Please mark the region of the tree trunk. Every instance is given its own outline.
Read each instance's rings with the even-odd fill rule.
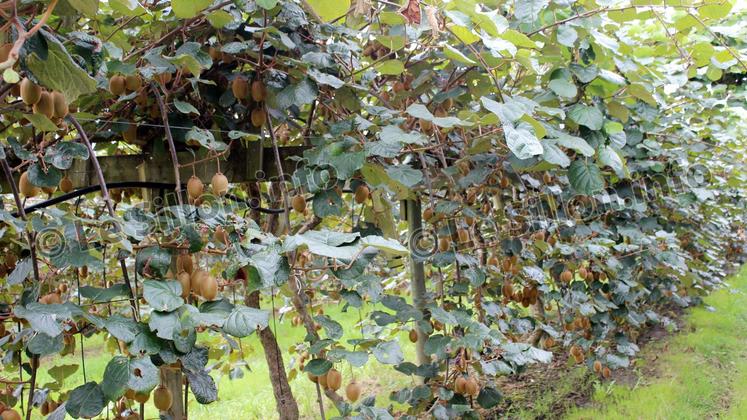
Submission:
[[[259,331],[260,342],[263,347],[269,371],[270,378],[277,407],[277,411],[281,420],[294,420],[299,418],[299,412],[298,405],[292,393],[285,370],[281,350],[279,347],[275,336],[269,327],[267,327]],[[254,291],[246,297],[246,305],[253,308],[259,308],[259,291]]]
[[[425,312],[426,298],[425,276],[423,263],[411,259],[411,293],[415,308],[424,313]],[[420,236],[422,232],[422,223],[421,204],[418,198],[406,201],[406,207],[408,226],[408,234],[411,241]],[[424,346],[427,338],[421,327],[416,324],[418,339],[416,343],[416,349],[417,361],[419,365],[424,365],[431,362],[424,350]]]
[[[160,367],[160,369],[162,384],[172,393],[172,407],[167,411],[161,411],[160,414],[164,414],[175,420],[185,420],[186,418],[184,408],[184,404],[182,380],[182,372],[180,368],[176,368],[166,365]]]

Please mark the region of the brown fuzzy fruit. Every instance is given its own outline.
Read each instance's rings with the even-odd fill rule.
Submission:
[[[605,379],[609,379],[611,376],[611,371],[608,367],[604,367],[602,371],[602,374]]]
[[[22,195],[28,198],[36,196],[41,192],[40,188],[32,184],[28,178],[28,172],[26,171],[21,174],[19,181],[19,190]]]
[[[320,382],[319,381],[319,377],[308,372],[307,375],[307,376],[311,382],[316,383]]]
[[[564,270],[561,274],[560,276],[560,280],[563,282],[567,283],[571,281],[573,278],[573,274],[572,272],[568,270]]]
[[[49,92],[43,91],[38,101],[32,107],[33,113],[38,114],[42,114],[51,119],[54,115],[54,107],[51,94]]]
[[[451,246],[451,242],[450,238],[446,237],[440,237],[438,240],[438,250],[441,252],[445,252],[449,250]]]
[[[122,132],[122,136],[124,141],[131,144],[137,143],[137,125],[133,123],[129,123],[131,124],[128,124],[127,129]]]
[[[249,84],[247,80],[243,77],[240,76],[233,79],[231,86],[231,88],[233,95],[236,99],[244,99],[249,96]]]
[[[601,361],[597,360],[595,360],[593,365],[593,369],[595,373],[601,373],[603,367]]]
[[[202,297],[208,301],[212,301],[216,299],[218,288],[218,284],[216,279],[211,276],[207,276],[201,286],[201,293]]]
[[[467,379],[463,376],[459,375],[456,379],[454,383],[454,392],[458,393],[459,394],[465,394]]]
[[[134,395],[134,400],[142,404],[148,401],[150,397],[150,393],[145,392],[141,393],[137,391]]]
[[[351,402],[357,401],[361,394],[362,389],[360,384],[355,381],[352,381],[347,385],[345,390],[347,399]]]
[[[48,401],[45,401],[41,404],[40,409],[40,414],[43,416],[47,416],[49,413],[49,405]]]
[[[256,80],[252,82],[251,89],[251,95],[252,99],[256,102],[260,102],[264,101],[266,96],[266,92],[264,84],[260,80]]]
[[[266,118],[267,118],[265,110],[262,108],[254,108],[251,113],[251,122],[254,127],[262,127],[266,122]]]
[[[9,57],[10,52],[14,44],[10,43],[6,43],[1,46],[0,47],[0,62],[5,62]]]
[[[321,387],[325,389],[329,388],[328,387],[328,377],[326,373],[319,376],[318,377],[318,382]]]
[[[457,230],[457,232],[460,243],[464,243],[468,242],[470,237],[469,232],[467,229],[461,229],[461,228]]]
[[[201,294],[202,285],[206,282],[206,278],[210,275],[205,271],[200,269],[196,269],[191,275],[190,282],[190,287],[193,293]]]
[[[170,73],[162,73],[158,75],[157,74],[156,78],[161,84],[165,85],[171,81],[172,79],[172,74]]]
[[[551,348],[555,345],[555,341],[553,337],[549,337],[545,338],[543,346],[546,349]]]
[[[306,203],[305,198],[300,194],[296,194],[292,199],[292,206],[295,211],[299,213],[303,213],[305,211],[306,207]]]
[[[191,287],[191,277],[189,273],[185,271],[181,271],[177,276],[177,278],[182,288],[181,297],[185,299],[189,296],[190,291]]]
[[[214,232],[214,233],[213,237],[215,242],[220,243],[226,245],[228,244],[228,235],[224,228],[221,226],[217,226]]]
[[[354,196],[355,198],[355,202],[359,204],[361,204],[365,202],[368,198],[370,193],[369,188],[365,185],[361,184],[356,188]]]
[[[413,329],[409,331],[409,339],[412,343],[416,343],[418,340],[418,334],[417,330]]]
[[[211,181],[211,185],[213,194],[218,196],[222,196],[226,194],[228,190],[228,181],[225,175],[219,172],[212,177]]]
[[[9,408],[4,411],[0,415],[2,418],[2,420],[21,420],[21,417],[19,413],[15,410],[11,408]]]
[[[125,79],[125,86],[126,90],[132,92],[136,91],[140,89],[142,85],[142,81],[138,75],[128,75]]]
[[[331,368],[327,373],[327,385],[330,390],[336,391],[341,388],[342,378],[341,374],[337,369]]]
[[[188,181],[187,186],[187,191],[190,198],[195,199],[199,198],[203,193],[204,189],[204,185],[200,179],[193,175]]]
[[[109,90],[113,95],[118,97],[125,93],[126,87],[126,78],[121,75],[113,75],[109,80]]]
[[[193,272],[193,264],[192,257],[188,254],[179,254],[177,257],[176,264],[177,272],[182,271],[186,272],[190,274]]]
[[[161,385],[156,388],[153,394],[153,399],[154,405],[157,409],[161,411],[165,411],[169,410],[172,406],[173,402],[173,397],[171,391],[167,388]]]
[[[20,95],[24,103],[28,105],[35,105],[39,100],[41,96],[42,92],[42,88],[27,78],[24,78],[20,84]]]
[[[480,387],[477,381],[474,377],[469,377],[471,378],[468,378],[464,386],[464,390],[466,395],[469,395],[475,397],[479,394],[480,390]]]
[[[52,91],[51,95],[53,107],[53,113],[54,117],[59,118],[64,118],[69,113],[69,109],[68,105],[64,96],[61,92],[57,91]]]

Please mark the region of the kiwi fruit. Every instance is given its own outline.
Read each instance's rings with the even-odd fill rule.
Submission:
[[[362,388],[360,384],[355,381],[351,381],[346,387],[345,391],[347,399],[351,402],[354,402],[358,400],[361,394]]]
[[[326,373],[319,376],[318,377],[318,382],[321,387],[325,389],[329,388],[328,387],[328,378],[327,373]]]
[[[156,74],[156,78],[161,84],[165,85],[171,81],[172,79],[172,74],[170,73],[162,73],[157,75]]]
[[[431,132],[433,128],[433,123],[430,121],[422,119],[420,119],[419,122],[421,130],[427,132]]]
[[[177,276],[177,278],[182,288],[181,297],[185,299],[189,296],[190,291],[191,287],[191,277],[189,273],[185,271],[181,271]]]
[[[45,401],[41,404],[40,409],[40,414],[43,416],[47,416],[49,413],[49,405],[48,401]]]
[[[42,114],[51,119],[54,115],[54,107],[51,94],[49,92],[43,91],[39,99],[32,107],[33,113],[38,114]]]
[[[266,92],[265,87],[261,80],[253,80],[251,87],[251,95],[252,99],[256,102],[263,102],[266,96]]]
[[[454,382],[454,392],[455,392],[459,394],[465,394],[465,391],[467,380],[464,376],[460,375],[461,376],[458,376]]]
[[[28,105],[34,105],[40,100],[42,92],[42,88],[27,78],[24,78],[20,84],[20,95],[23,102]]]
[[[60,283],[57,288],[58,292],[59,293],[63,294],[67,292],[68,291],[68,287],[67,283]]]
[[[13,44],[11,43],[7,43],[0,46],[0,62],[6,62],[9,57],[10,52],[13,46]]]
[[[451,242],[450,238],[446,237],[440,237],[438,240],[438,250],[441,252],[445,252],[449,250],[451,246]]]
[[[126,78],[121,75],[113,75],[109,80],[109,85],[108,83],[109,90],[111,94],[118,97],[125,93],[126,87]]]
[[[36,186],[31,183],[28,177],[28,171],[24,171],[21,175],[19,179],[19,190],[22,195],[28,198],[33,197],[39,194],[41,190]]]
[[[572,281],[573,277],[573,273],[569,270],[564,270],[561,274],[560,276],[560,280],[566,283]]]
[[[262,108],[256,108],[252,110],[251,115],[251,121],[253,126],[258,127],[262,127],[266,122],[266,114],[264,109]]]
[[[53,116],[59,118],[63,118],[68,115],[69,111],[68,105],[64,96],[61,92],[57,91],[52,91],[51,95],[53,107]]]
[[[146,403],[149,399],[150,397],[150,393],[146,392],[136,392],[134,395],[134,400],[142,404]]]
[[[554,347],[555,343],[555,341],[553,337],[547,336],[549,337],[546,337],[543,343],[543,347],[546,349]]]
[[[221,59],[222,54],[220,50],[214,46],[210,46],[208,49],[208,53],[213,61],[217,61]]]
[[[190,198],[195,199],[199,198],[203,194],[204,186],[201,180],[195,176],[193,176],[188,180],[187,187],[187,191]]]
[[[461,228],[457,230],[457,232],[460,243],[464,243],[468,242],[470,237],[469,233],[470,232],[466,229]]]
[[[234,97],[239,100],[247,98],[249,95],[249,91],[250,87],[248,81],[244,77],[241,76],[234,78],[231,84],[231,89]]]
[[[487,265],[495,267],[498,267],[500,263],[498,258],[494,255],[493,255],[489,257],[487,261]]]
[[[158,410],[163,411],[168,411],[172,407],[173,401],[173,397],[171,391],[167,388],[160,384],[154,391],[153,396],[153,401],[154,405]]]
[[[133,144],[137,142],[137,125],[133,123],[129,123],[127,127],[122,133],[123,140],[128,143]]]
[[[211,185],[213,194],[218,196],[222,196],[226,194],[228,190],[228,181],[225,175],[224,176],[221,172],[217,172],[211,179]]]
[[[601,361],[597,360],[593,362],[593,368],[594,372],[598,374],[602,372],[602,368],[603,368]]]
[[[128,91],[132,92],[136,91],[140,89],[142,85],[142,81],[138,75],[129,75],[125,77],[125,89]]]
[[[216,299],[218,289],[218,285],[217,280],[213,277],[208,275],[204,279],[203,283],[201,284],[200,293],[202,297],[208,301],[212,301]]]
[[[2,420],[21,420],[21,417],[19,413],[15,410],[11,408],[8,408],[0,414],[2,418]]]
[[[327,379],[327,387],[333,391],[337,391],[341,386],[342,380],[342,376],[340,372],[334,368],[333,368],[328,371],[326,375]]]
[[[185,253],[183,254],[178,254],[176,262],[176,267],[178,272],[182,271],[186,272],[190,274],[193,272],[193,262],[191,256]]]
[[[215,230],[213,235],[214,239],[215,242],[220,243],[226,245],[228,244],[228,235],[224,228],[221,226],[217,226]]]
[[[57,190],[57,186],[52,186],[54,187],[43,187],[41,188],[43,192],[44,192],[51,196]]]
[[[311,374],[313,373],[308,372],[307,375],[308,379],[312,382],[315,383],[319,383],[319,377],[315,375]]]
[[[356,189],[354,195],[355,202],[358,204],[361,204],[365,202],[368,198],[370,193],[369,189],[366,185],[360,184]]]
[[[305,211],[306,207],[306,201],[303,195],[299,194],[296,194],[292,199],[292,206],[295,211],[299,213],[303,213]]]
[[[469,395],[475,397],[479,394],[480,390],[480,387],[477,381],[474,377],[469,377],[466,381],[464,385],[464,394]]]
[[[605,379],[609,379],[611,376],[611,370],[608,368],[610,367],[604,367],[602,371],[602,374]]]

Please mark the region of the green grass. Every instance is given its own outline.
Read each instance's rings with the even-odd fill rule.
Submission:
[[[218,401],[205,406],[198,404],[190,394],[189,411],[190,418],[199,419],[225,420],[255,418],[273,419],[278,417],[263,349],[254,333],[241,341],[248,368],[243,370],[244,374],[242,378],[232,380],[218,368],[212,373],[218,385]],[[410,383],[411,379],[395,371],[392,366],[382,365],[371,356],[364,367],[351,370],[347,362],[338,363],[336,367],[343,375],[343,387],[349,382],[352,372],[363,387],[363,396],[376,394],[378,405],[389,405],[389,392],[400,388]],[[114,349],[108,347],[101,335],[84,340],[87,381],[101,381],[106,365],[114,354]],[[319,412],[315,385],[302,373],[291,382],[292,391],[298,403],[302,418],[319,418]],[[292,327],[288,317],[277,321],[277,335],[287,371],[289,371],[292,356],[288,351],[292,346],[303,341],[305,334],[303,327]],[[345,333],[341,343],[350,338],[359,338],[362,334],[357,326],[359,315],[357,309],[350,307],[346,313],[341,313],[342,305],[326,306],[324,312],[342,324]],[[81,364],[79,341],[75,354],[42,361],[39,377],[40,386],[55,381],[46,370],[52,366]],[[415,360],[414,346],[409,343],[406,330],[397,335],[406,360]],[[63,389],[71,389],[84,383],[82,367],[79,366],[76,372],[64,380]],[[218,343],[220,339],[215,335],[204,333],[199,336],[198,344],[208,345]],[[146,406],[146,419],[158,419],[158,414],[150,401]],[[333,405],[325,396],[325,410],[328,416],[338,414]],[[363,317],[373,308],[364,308]],[[34,418],[42,418],[36,410]],[[210,359],[208,366],[218,361]],[[270,328],[275,328],[271,321]]]
[[[655,377],[644,377],[640,383],[632,387],[615,384],[597,386],[591,407],[574,411],[568,415],[568,419],[696,419],[720,417],[738,419],[747,419],[747,267],[729,280],[729,287],[716,291],[705,299],[706,304],[714,308],[713,312],[702,306],[693,309],[687,317],[686,333],[677,334],[667,341],[668,346],[654,345],[645,352],[658,352],[659,359],[655,363],[657,373]]]

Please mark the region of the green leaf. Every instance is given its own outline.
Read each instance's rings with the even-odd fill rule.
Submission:
[[[68,414],[74,418],[84,417],[85,418],[92,418],[98,416],[106,406],[106,398],[98,384],[92,381],[78,387],[71,392],[66,403],[66,410]]]
[[[268,326],[269,320],[269,312],[267,311],[248,307],[241,305],[237,305],[227,318],[222,330],[228,334],[240,338],[245,337],[253,333],[258,329],[262,329]]]
[[[73,159],[87,160],[89,157],[88,149],[82,144],[70,141],[59,141],[49,148],[47,150],[44,157],[45,162],[50,164],[61,170],[68,170],[72,165]]]
[[[199,115],[199,111],[192,104],[176,99],[174,101],[174,105],[181,113],[188,114],[192,113],[195,114]]]
[[[328,372],[334,365],[328,360],[324,359],[312,359],[304,366],[304,371],[312,374],[318,376],[322,375]]]
[[[478,404],[484,409],[489,409],[495,406],[501,402],[502,398],[502,394],[498,390],[493,387],[488,386],[482,388],[477,398]]]
[[[127,297],[129,293],[127,286],[123,283],[119,284],[115,284],[107,288],[98,288],[91,286],[83,286],[79,289],[82,297],[92,300],[94,302],[107,302],[119,297]]]
[[[183,305],[184,301],[181,295],[181,285],[178,281],[170,280],[158,281],[160,280],[148,280],[143,283],[143,291],[144,297],[150,306],[159,311],[174,311]]]
[[[176,17],[184,19],[194,17],[211,4],[213,0],[172,0],[171,2],[172,8]]]
[[[129,378],[127,382],[127,387],[137,392],[149,392],[159,384],[159,370],[152,362],[150,357],[146,356],[130,360],[129,367]]]
[[[26,66],[41,84],[50,89],[60,91],[68,103],[75,101],[81,95],[92,93],[96,91],[96,82],[87,72],[76,64],[60,42],[52,35],[41,29],[38,33],[46,40],[48,48],[47,57],[43,60],[35,51],[26,56]]]
[[[221,151],[226,149],[227,145],[220,141],[216,140],[212,132],[208,130],[196,127],[192,127],[185,135],[185,141],[189,144],[198,144],[206,148],[217,151]]]
[[[600,165],[612,168],[619,178],[628,178],[627,168],[621,156],[615,149],[610,146],[602,146],[598,152],[598,160]]]
[[[528,128],[529,126],[522,124],[515,128],[510,124],[503,124],[505,138],[508,147],[515,156],[519,159],[526,159],[543,154],[543,149],[542,145],[533,132]]]
[[[58,128],[46,115],[39,113],[34,113],[32,114],[24,114],[24,117],[29,120],[36,129],[45,132],[54,132],[58,130]]]
[[[558,144],[564,147],[569,148],[585,156],[590,157],[595,154],[595,150],[589,145],[587,141],[580,137],[572,136],[562,133],[561,132],[557,139]]]
[[[404,356],[398,343],[394,341],[390,341],[388,342],[382,342],[372,349],[372,353],[380,363],[387,364],[398,364],[404,362]]]
[[[377,64],[375,67],[376,70],[383,75],[397,75],[401,74],[404,70],[404,64],[400,61],[395,59],[391,59]]]
[[[139,251],[136,256],[136,269],[139,274],[147,278],[164,278],[169,270],[171,262],[171,254],[167,249],[156,246],[152,246]]]
[[[558,78],[550,81],[548,85],[553,92],[557,95],[563,97],[570,98],[574,98],[577,94],[577,89],[575,85],[570,81],[566,79],[562,78]]]
[[[604,189],[604,180],[598,167],[593,163],[588,162],[586,159],[577,159],[571,163],[568,172],[569,181],[574,190],[581,194],[592,195],[601,191]]]
[[[179,316],[176,312],[163,312],[154,310],[151,314],[148,324],[151,331],[155,332],[158,337],[167,340],[172,340],[175,332],[179,332],[181,329],[181,324]]]
[[[444,46],[444,55],[451,60],[466,65],[473,65],[478,64],[473,60],[466,56],[461,52],[447,43]]]
[[[131,319],[116,314],[105,319],[105,329],[114,337],[127,343],[132,342],[135,338],[138,331],[137,324]]]
[[[58,353],[64,348],[64,344],[62,334],[60,334],[54,337],[51,337],[43,333],[37,333],[28,341],[28,350],[32,353],[41,356],[45,356]]]
[[[585,126],[593,130],[599,130],[603,127],[604,118],[601,112],[596,107],[580,104],[576,104],[569,110],[568,114],[573,121],[580,125]]]
[[[420,171],[412,168],[408,165],[404,164],[398,164],[386,168],[386,172],[389,177],[402,184],[408,187],[413,187],[422,181],[423,177],[423,173]]]
[[[267,10],[273,9],[277,4],[279,0],[256,0],[256,4],[263,8]]]
[[[190,389],[195,397],[196,401],[201,404],[208,404],[216,400],[218,395],[216,385],[212,377],[204,371],[194,372],[187,370],[186,373]]]
[[[331,86],[334,89],[338,89],[345,85],[345,82],[341,80],[335,76],[325,73],[314,68],[310,68],[307,73],[311,78],[319,84]]]
[[[220,29],[224,27],[233,21],[233,16],[229,13],[224,10],[216,10],[207,15],[207,19],[214,28]]]
[[[77,10],[87,17],[91,18],[95,18],[98,11],[99,4],[99,0],[67,0],[67,2]]]
[[[46,166],[46,173],[41,164],[37,163],[30,166],[28,173],[28,180],[34,185],[41,187],[57,187],[63,175],[58,169],[52,166]]]
[[[114,401],[123,395],[127,388],[127,382],[130,376],[130,358],[123,356],[114,356],[108,363],[105,369],[102,381],[100,387],[103,393],[109,400]]]
[[[19,82],[20,81],[20,77],[18,73],[14,70],[10,68],[3,70],[3,76],[2,74],[3,81],[4,81],[9,84],[14,84]]]
[[[350,7],[350,0],[337,0],[333,1],[327,0],[307,0],[312,9],[326,22],[331,21],[345,15]]]
[[[333,320],[328,316],[324,315],[319,315],[314,317],[315,321],[321,325],[324,329],[328,338],[335,340],[339,340],[343,335],[343,329],[342,325],[337,322]]]

